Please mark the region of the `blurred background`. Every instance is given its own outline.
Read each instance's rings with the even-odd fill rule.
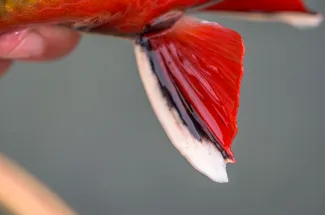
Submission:
[[[238,162],[234,165],[228,165],[229,184],[217,184],[194,170],[174,148],[163,131],[150,106],[139,78],[132,47],[129,42],[118,39],[95,36],[85,36],[77,50],[73,54],[61,61],[43,64],[17,63],[0,82],[0,151],[14,159],[48,185],[80,214],[113,215],[134,214],[145,215],[153,214],[157,215],[174,214],[182,215],[213,214],[244,215],[248,214],[279,215],[291,214],[302,215],[309,214],[318,215],[325,214],[325,177],[323,156],[325,150],[324,119],[325,99],[324,95],[325,87],[325,22],[318,28],[306,31],[301,31],[282,24],[267,24],[225,19],[214,15],[198,15],[210,21],[216,21],[241,33],[246,44],[245,71],[241,94],[241,105],[239,113],[239,132],[232,147]],[[325,14],[325,2],[321,0],[308,0],[308,6]]]

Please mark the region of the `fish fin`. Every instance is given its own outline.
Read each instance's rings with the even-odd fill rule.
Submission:
[[[239,92],[243,71],[243,63],[244,47],[242,39],[239,34],[216,23],[212,23],[195,19],[191,17],[183,17],[170,29],[158,34],[141,36],[135,44],[135,51],[141,79],[152,106],[162,126],[173,144],[180,152],[196,169],[216,182],[229,182],[226,170],[226,164],[235,162],[231,148],[233,140],[237,133],[237,114],[239,103]]]
[[[319,13],[315,12],[311,10],[304,4],[302,0],[225,0],[204,9],[206,11],[213,11],[217,12],[222,16],[233,18],[245,19],[251,21],[279,22],[285,23],[298,28],[303,29],[315,27],[319,26],[323,20],[323,16]]]

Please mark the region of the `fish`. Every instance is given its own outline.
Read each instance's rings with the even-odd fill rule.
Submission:
[[[218,15],[231,18],[244,19],[251,21],[266,22],[276,22],[285,23],[289,25],[293,26],[299,29],[306,29],[313,28],[318,26],[322,23],[323,19],[323,15],[310,9],[304,4],[302,0],[236,0],[225,0],[217,4],[215,4],[205,9],[211,12],[218,12]]]
[[[152,108],[164,130],[171,142],[180,153],[196,170],[216,182],[225,183],[229,181],[226,168],[227,164],[236,162],[232,149],[232,144],[238,132],[237,119],[240,100],[240,91],[244,70],[244,62],[245,48],[243,39],[239,33],[218,23],[200,19],[195,17],[194,13],[214,13],[223,16],[238,18],[250,21],[279,22],[299,28],[306,28],[317,27],[323,20],[322,15],[309,9],[302,0],[147,0],[0,0],[0,33],[14,31],[20,28],[42,25],[58,25],[67,27],[83,33],[113,36],[128,40],[134,47],[135,59],[138,66],[139,75]]]

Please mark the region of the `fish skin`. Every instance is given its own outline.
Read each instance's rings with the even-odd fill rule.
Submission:
[[[9,0],[0,2],[0,31],[6,31],[15,28],[28,26],[38,24],[56,24],[67,23],[79,25],[82,24],[92,27],[97,27],[103,24],[106,32],[110,31],[125,34],[141,33],[144,29],[146,25],[156,18],[165,13],[172,10],[185,10],[192,7],[210,2],[210,0],[123,0],[75,0]]]
[[[195,7],[207,4],[212,4],[202,8],[203,11],[218,12],[221,14],[227,13],[236,17],[244,18],[246,14],[240,14],[240,12],[246,12],[249,14],[260,12],[264,14],[277,13],[281,12],[281,17],[283,12],[298,12],[313,15],[317,15],[317,13],[309,9],[302,0],[199,0],[8,0],[7,0],[0,0],[0,33],[17,28],[22,27],[39,24],[65,24],[77,27],[102,27],[97,30],[105,29],[105,33],[110,33],[128,34],[133,35],[142,31],[148,23],[165,13],[172,10],[186,10]],[[268,17],[261,17],[260,13],[258,16],[247,15],[248,20],[275,20],[274,16]],[[318,13],[318,18],[315,24],[310,25],[318,25],[323,19]],[[297,22],[303,22],[301,17],[297,17]],[[290,23],[294,19],[291,15]]]

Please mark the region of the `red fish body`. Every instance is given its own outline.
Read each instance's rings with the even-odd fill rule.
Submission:
[[[184,15],[189,11],[202,11],[225,12],[235,15],[240,12],[241,16],[250,19],[251,15],[258,13],[254,18],[264,20],[273,18],[273,21],[281,21],[298,26],[314,25],[321,21],[321,16],[307,9],[300,0],[154,0],[8,0],[0,2],[0,32],[10,31],[22,27],[43,24],[58,24],[73,28],[77,30],[125,37],[135,41],[135,51],[142,81],[152,106],[159,120],[174,146],[178,149],[195,168],[215,181],[222,182],[228,181],[225,167],[228,162],[236,162],[230,147],[237,132],[237,114],[239,103],[240,84],[243,74],[243,64],[244,46],[240,35],[236,32],[218,24],[195,19]]]
[[[141,33],[145,27],[149,23],[160,16],[172,10],[178,10],[182,11],[196,7],[202,7],[202,10],[224,12],[253,12],[260,11],[264,13],[285,12],[298,12],[304,14],[312,14],[313,12],[307,9],[301,0],[207,0],[130,0],[126,1],[116,0],[9,0],[0,2],[0,31],[4,31],[21,26],[34,24],[65,23],[88,24],[88,27],[96,27],[101,26],[101,30],[105,26],[121,34]]]
[[[131,0],[126,1],[116,0],[30,0],[9,0],[8,7],[4,6],[0,15],[0,29],[3,30],[14,27],[18,25],[24,25],[48,23],[60,23],[88,24],[88,27],[96,27],[103,25],[107,27],[106,31],[111,30],[120,34],[128,34],[141,33],[150,22],[161,15],[172,10],[184,10],[191,7],[204,4],[211,0]]]

